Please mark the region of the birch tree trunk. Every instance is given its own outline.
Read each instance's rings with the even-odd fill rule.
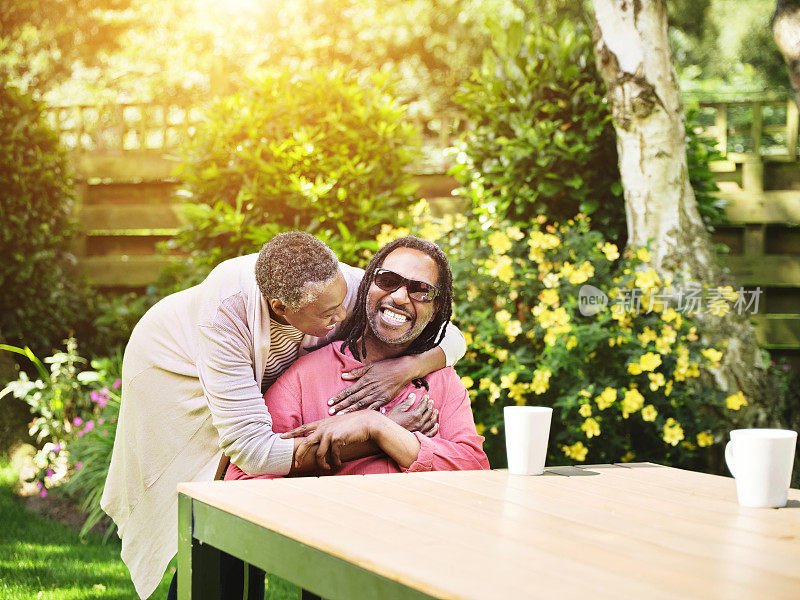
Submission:
[[[800,109],[800,0],[777,0],[775,11],[771,20],[771,28],[776,45],[784,59],[788,69],[791,86],[793,90],[795,103]]]
[[[664,0],[593,0],[596,22],[594,35],[597,65],[608,89],[608,98],[616,131],[619,166],[624,191],[629,243],[636,246],[651,244],[651,266],[663,275],[670,274],[678,279],[713,286],[734,284],[718,265],[711,241],[700,217],[688,174],[683,110],[680,100],[678,83],[668,39],[667,10]],[[724,317],[699,314],[694,316],[707,342],[726,347],[724,364],[715,375],[719,386],[731,393],[741,390],[749,400],[765,407],[765,375],[759,347],[747,316],[731,311]]]

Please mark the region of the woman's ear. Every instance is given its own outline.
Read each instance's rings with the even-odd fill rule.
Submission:
[[[270,298],[267,302],[273,314],[282,318],[285,318],[286,310],[286,305],[280,300],[276,298]]]

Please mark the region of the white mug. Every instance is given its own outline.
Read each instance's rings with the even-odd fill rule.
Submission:
[[[548,407],[518,406],[506,406],[504,410],[505,432],[509,473],[523,475],[541,475],[544,470],[552,413],[552,408]]]
[[[775,429],[740,429],[729,432],[731,440],[726,444],[725,457],[729,470],[735,479],[739,504],[748,507],[781,507],[786,505],[794,458],[797,432],[789,430]]]

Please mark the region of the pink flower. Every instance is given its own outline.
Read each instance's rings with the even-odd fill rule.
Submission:
[[[95,425],[94,421],[89,420],[86,424],[84,430],[84,432],[88,432],[93,430],[95,426]]]
[[[98,407],[103,408],[107,405],[108,400],[109,399],[104,396],[100,396],[97,402]]]
[[[47,497],[48,493],[45,489],[41,489],[39,496],[40,494],[41,498],[43,498]]]
[[[52,448],[50,452],[54,454],[59,454],[62,448],[61,443],[57,444]]]
[[[98,424],[102,424],[106,421],[102,418],[99,418],[97,422]]]
[[[76,471],[77,470],[83,467],[82,462],[77,462],[74,467]]]
[[[82,430],[78,432],[77,433],[77,437],[81,437],[85,435],[86,432]]]
[[[54,471],[53,470],[48,468],[46,471],[47,478],[48,477],[53,477],[54,473]]]
[[[83,424],[83,419],[80,417],[75,417],[72,422],[74,426],[79,426]]]
[[[41,490],[43,486],[43,483],[41,481],[37,481],[36,484],[37,489]]]
[[[102,433],[103,436],[108,436],[108,430],[103,430]]]
[[[119,379],[116,379],[112,386],[113,389],[119,389],[122,383],[121,379],[117,378]]]
[[[100,394],[95,390],[91,392],[90,397],[93,402],[98,402],[100,398]]]
[[[106,387],[104,387],[100,390],[100,394],[104,396],[108,396],[110,394],[110,390]]]

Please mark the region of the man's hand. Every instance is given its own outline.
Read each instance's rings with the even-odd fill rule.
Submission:
[[[418,431],[424,435],[432,437],[437,433],[439,428],[438,419],[438,410],[433,409],[433,402],[429,399],[428,394],[424,395],[418,406],[412,410],[410,409],[415,399],[415,394],[411,393],[407,398],[385,413],[387,417],[410,432]]]
[[[419,375],[413,360],[407,360],[412,357],[403,357],[399,358],[388,359],[357,368],[342,375],[342,379],[353,380],[358,380],[328,401],[330,414],[345,414],[365,408],[376,409],[386,404],[398,395],[403,387]]]
[[[347,444],[363,443],[369,441],[377,421],[385,418],[377,412],[368,410],[345,415],[340,415],[329,417],[303,425],[288,432],[281,434],[281,438],[292,438],[307,435],[295,448],[294,461],[295,466],[303,464],[306,454],[313,451],[317,465],[324,470],[337,469],[341,466],[341,457],[342,447]]]

